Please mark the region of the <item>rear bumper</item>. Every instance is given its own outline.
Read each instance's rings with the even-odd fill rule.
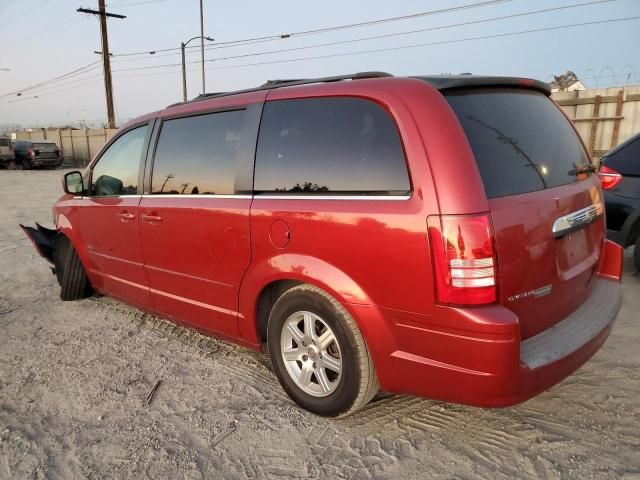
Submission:
[[[61,158],[39,158],[37,157],[31,160],[31,164],[34,166],[59,166],[63,163]]]
[[[619,282],[620,264],[616,263],[618,246],[607,243],[605,249],[611,252],[601,264],[600,274],[595,278],[591,295],[583,305],[561,322],[533,337],[521,342],[519,323],[515,314],[501,305],[467,308],[437,307],[435,316],[418,318],[415,314],[379,309],[390,328],[384,338],[367,338],[376,332],[364,332],[372,352],[381,386],[385,390],[398,393],[405,393],[464,404],[488,407],[504,407],[520,403],[548,389],[575,371],[594,355],[609,335],[622,304],[622,289]],[[361,306],[359,313],[372,315],[371,311]]]

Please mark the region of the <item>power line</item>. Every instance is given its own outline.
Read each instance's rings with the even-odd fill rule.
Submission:
[[[458,23],[441,26],[417,29],[406,31],[359,38],[325,43],[260,52],[243,54],[233,56],[221,57],[206,61],[216,61],[250,57],[278,53],[296,51],[328,46],[333,46],[385,38],[389,38],[445,29],[466,26],[527,16],[544,13],[600,4],[613,2],[619,0],[596,0],[588,2],[580,3],[513,14],[472,21]],[[158,68],[166,66],[174,66],[179,64],[165,64],[163,65],[144,67],[137,67],[141,69],[150,68]],[[130,59],[133,60],[153,60],[153,57],[149,56],[143,59]],[[172,55],[177,53],[171,53],[158,56]],[[126,59],[121,61],[131,61]],[[186,62],[189,63],[197,63],[195,62]]]
[[[43,6],[51,0],[43,0],[43,1],[31,8],[17,15],[12,16],[9,20],[10,21],[0,24],[0,27],[5,27],[3,26],[8,25],[21,18],[27,15],[33,11]]]
[[[206,62],[213,62],[258,56],[316,48],[328,46],[334,46],[344,44],[403,35],[414,33],[444,29],[498,20],[502,20],[515,17],[535,14],[550,11],[600,3],[612,2],[617,0],[599,0],[586,3],[534,11],[493,18],[460,23],[417,30],[380,35],[349,40],[325,43],[306,46],[260,52],[250,53],[233,56],[215,58],[206,60]],[[179,63],[166,64],[117,69],[113,72],[133,71],[172,67],[180,65]],[[495,35],[484,37],[473,37],[467,40],[451,40],[452,43],[474,39],[494,38]],[[419,46],[436,45],[438,44],[449,43],[449,41],[436,42],[416,45]],[[548,28],[568,28],[574,26],[582,26],[582,24],[575,24],[566,26],[554,27]],[[388,49],[365,51],[365,53],[389,50]],[[390,47],[391,49],[404,48],[413,48],[410,46],[404,47]],[[200,63],[195,61],[188,61],[189,64],[196,63]],[[506,35],[520,34],[517,32]],[[619,19],[611,21],[623,21]],[[322,56],[321,58],[331,58]],[[538,30],[532,30],[533,33]]]
[[[497,34],[459,39],[450,40],[393,47],[341,53],[317,56],[260,62],[247,64],[233,65],[222,67],[216,67],[220,69],[235,68],[262,65],[292,62],[339,57],[352,55],[356,55],[394,51],[413,48],[466,42],[480,40],[497,38],[549,31],[593,25],[636,20],[640,19],[640,16],[627,17],[597,21],[576,23],[552,27],[549,27]]]
[[[121,9],[123,8],[127,8],[135,6],[150,4],[163,2],[167,0],[144,0],[142,1],[131,3],[123,2],[119,2],[115,4],[109,4],[110,7],[116,7]]]
[[[286,39],[299,36],[304,36],[362,27],[412,19],[439,14],[450,13],[469,9],[482,7],[514,1],[515,0],[485,0],[485,1],[441,9],[427,11],[401,16],[373,20],[362,22],[320,28],[309,30],[241,39],[217,43],[218,48],[221,46],[235,46],[241,44]],[[178,46],[177,48],[152,49],[138,52],[130,52],[117,55],[117,57],[122,57],[138,55],[147,55],[152,51],[157,53],[181,50]]]
[[[220,69],[240,68],[261,65],[285,63],[348,56],[392,51],[430,46],[467,42],[488,39],[512,36],[586,26],[636,20],[640,18],[640,16],[619,18],[570,24],[505,33],[440,41],[383,48],[314,56],[285,59],[234,65],[213,68]],[[85,66],[51,80],[68,78],[69,76],[87,73],[90,71],[89,66],[95,68],[98,61]],[[144,69],[148,69],[148,67],[135,68],[114,70],[114,73]],[[172,74],[177,72],[152,72],[153,75]],[[175,66],[179,64],[169,64],[157,67]],[[49,81],[37,84],[38,87],[51,82]],[[137,75],[118,75],[117,78],[131,76]],[[1,95],[0,98],[17,93],[13,92],[10,94]],[[220,60],[221,59],[209,59],[208,62]],[[23,92],[28,90],[26,88],[17,92]],[[33,90],[36,86],[32,86],[28,88]],[[85,80],[92,77],[86,77],[81,80]]]
[[[11,92],[6,93],[0,95],[0,98],[21,94],[37,88],[47,84],[54,83],[68,78],[72,76],[76,75],[81,72],[86,73],[85,70],[88,71],[96,68],[101,61],[95,61],[84,66],[45,81]]]
[[[47,96],[53,94],[65,92],[73,89],[74,91],[79,88],[92,84],[100,82],[102,75],[98,75],[98,78],[94,78],[93,80],[75,85],[57,89],[43,93],[39,93],[33,96],[21,98],[19,99],[6,101],[1,104],[9,104],[18,103],[30,100],[39,99],[40,97]]]
[[[343,29],[352,27],[396,21],[419,17],[475,8],[512,1],[514,0],[491,0],[444,9],[428,11],[397,17],[393,17],[358,23],[305,31],[297,32],[290,34],[267,37],[256,37],[252,39],[235,40],[228,42],[223,42],[219,45],[235,46],[240,45],[244,42],[250,44],[257,40],[262,41],[267,38],[277,39],[286,38],[293,36],[310,34],[320,32],[330,31],[333,29]],[[95,62],[86,66],[55,78],[16,91],[1,95],[0,98],[11,95],[20,94],[49,83],[60,81],[79,72],[87,67],[96,65],[100,62]],[[138,55],[143,53],[148,55],[148,51],[136,53],[122,54],[117,56],[125,56]],[[174,50],[179,50],[179,48],[171,49],[158,50],[158,52]],[[216,48],[224,48],[217,45]]]

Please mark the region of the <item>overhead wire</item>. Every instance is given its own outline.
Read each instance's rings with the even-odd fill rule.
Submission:
[[[634,17],[625,17],[621,18],[571,24],[512,32],[456,39],[414,44],[401,46],[389,47],[331,54],[299,58],[275,60],[271,61],[251,63],[242,65],[226,66],[221,68],[236,68],[248,66],[283,63],[315,59],[331,58],[352,55],[356,55],[400,50],[405,49],[465,42],[518,35],[548,31],[592,25],[635,20],[640,18],[640,16]],[[116,72],[135,71],[180,66],[181,62],[172,64],[157,65],[119,69],[113,69],[114,73]],[[221,61],[255,55],[259,55],[263,53],[251,54],[219,58],[208,59],[204,62],[212,62]],[[294,49],[315,48],[315,46],[298,47]],[[188,64],[197,63],[201,63],[198,61],[189,61]],[[270,54],[275,52],[264,52]]]
[[[514,1],[515,0],[486,0],[484,1],[452,7],[442,9],[419,12],[412,14],[347,24],[325,27],[308,30],[240,39],[216,43],[217,47],[226,46],[234,46],[248,42],[255,43],[262,41],[278,40],[301,36],[313,35],[317,34],[381,24],[418,18],[434,15],[450,13],[475,8],[477,8]],[[122,53],[113,57],[122,57],[140,55],[147,55],[152,51],[159,53],[171,51],[178,51],[182,47],[172,47],[174,48],[151,49],[143,51]],[[195,45],[186,47],[187,49],[199,47]]]

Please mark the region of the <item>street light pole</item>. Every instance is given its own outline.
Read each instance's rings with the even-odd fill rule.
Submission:
[[[205,77],[204,52],[204,27],[203,4],[203,0],[200,0],[200,16],[201,36],[200,34],[201,42],[201,61],[202,83],[202,94],[206,94]]]
[[[182,72],[183,94],[183,101],[187,102],[187,93],[186,70],[186,55],[185,53],[186,47],[191,41],[200,38],[203,44],[204,40],[213,42],[215,40],[210,37],[195,36],[190,39],[186,42],[181,42],[182,67]]]
[[[182,69],[183,91],[183,101],[186,102],[187,100],[187,94],[186,73],[186,68],[185,49],[186,45],[183,41],[181,44],[182,64]]]

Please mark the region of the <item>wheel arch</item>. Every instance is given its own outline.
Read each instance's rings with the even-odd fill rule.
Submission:
[[[60,235],[64,236],[68,240],[70,244],[76,251],[88,277],[91,284],[95,286],[94,277],[91,272],[91,265],[86,247],[83,242],[79,234],[78,230],[74,228],[68,217],[62,213],[58,212],[56,216],[56,227]]]
[[[318,258],[296,254],[283,254],[263,260],[250,268],[245,275],[240,288],[239,314],[239,326],[242,337],[253,343],[262,344],[266,338],[266,325],[271,308],[279,296],[294,286],[304,283],[316,286],[330,295],[348,309],[348,304],[373,305],[372,301],[365,291],[348,275],[336,267]],[[359,324],[359,320],[354,316],[355,321]]]

